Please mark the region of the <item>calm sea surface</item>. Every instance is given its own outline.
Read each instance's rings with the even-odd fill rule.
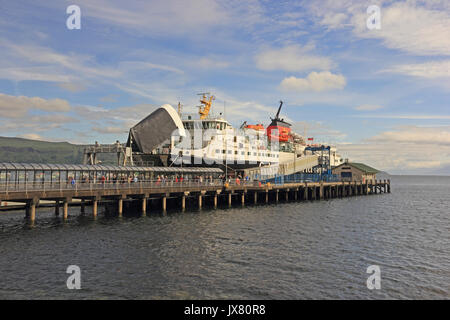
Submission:
[[[104,217],[101,213],[97,220],[78,214],[79,208],[71,208],[69,220],[65,222],[54,216],[52,209],[38,209],[35,228],[28,228],[21,212],[0,212],[0,299],[259,299],[450,299],[450,177],[393,176],[392,181],[392,193],[313,202],[281,203],[277,205],[259,205],[240,208],[194,211],[182,213],[150,214],[146,217]],[[66,286],[66,270],[69,265],[78,265],[81,269],[81,290],[68,290]],[[381,290],[368,290],[366,284],[367,276],[366,270],[369,265],[379,265],[381,270]]]

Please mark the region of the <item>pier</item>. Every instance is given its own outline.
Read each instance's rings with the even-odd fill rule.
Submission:
[[[310,201],[368,195],[380,193],[390,193],[390,180],[355,181],[329,182],[306,182],[300,181],[281,184],[263,184],[259,181],[233,182],[225,182],[220,179],[190,179],[181,182],[152,180],[133,182],[106,181],[102,182],[90,182],[70,184],[63,182],[24,183],[7,188],[4,184],[0,188],[0,201],[26,203],[22,207],[28,220],[33,223],[36,219],[36,209],[42,201],[47,201],[47,205],[53,205],[57,216],[62,208],[62,219],[68,219],[68,207],[74,205],[80,206],[80,214],[85,214],[85,206],[92,206],[92,216],[97,217],[99,205],[114,205],[116,213],[120,218],[124,213],[124,203],[135,203],[143,215],[147,215],[154,211],[166,213],[169,200],[173,208],[178,206],[180,211],[184,211],[189,207],[193,209],[200,209],[204,207],[216,208],[220,205],[225,206],[286,202],[305,201]]]

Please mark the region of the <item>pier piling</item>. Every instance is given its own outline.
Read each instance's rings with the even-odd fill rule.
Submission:
[[[149,205],[153,202],[157,203],[161,202],[161,208],[164,214],[169,206],[181,202],[181,211],[185,210],[186,206],[197,201],[199,210],[208,205],[215,208],[222,202],[230,207],[235,203],[240,203],[244,206],[246,201],[258,205],[258,192],[263,197],[260,201],[267,203],[271,202],[278,203],[281,191],[283,201],[314,200],[328,199],[375,194],[391,193],[390,180],[365,180],[367,181],[317,182],[291,182],[284,184],[277,184],[245,183],[232,185],[212,184],[211,183],[178,185],[172,184],[161,186],[153,184],[146,185],[134,183],[124,185],[118,184],[111,185],[109,188],[103,184],[89,184],[79,189],[71,187],[66,189],[40,190],[41,189],[8,192],[0,190],[0,196],[4,202],[25,202],[26,218],[31,221],[36,220],[36,208],[40,199],[54,203],[54,211],[57,216],[62,205],[64,219],[68,219],[68,207],[80,205],[82,214],[84,213],[86,204],[92,204],[92,212],[94,219],[98,214],[98,202],[107,203],[113,201],[117,204],[117,211],[119,218],[130,208],[140,208],[143,216],[147,215]],[[167,199],[176,199],[168,203]],[[132,205],[133,200],[137,205]]]

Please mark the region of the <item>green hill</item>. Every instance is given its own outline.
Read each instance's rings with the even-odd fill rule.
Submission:
[[[51,142],[25,139],[21,138],[0,137],[0,162],[13,162],[36,163],[69,164],[83,164],[83,152],[86,145],[78,145],[65,142]],[[116,164],[114,155],[102,154],[98,158],[105,164]]]

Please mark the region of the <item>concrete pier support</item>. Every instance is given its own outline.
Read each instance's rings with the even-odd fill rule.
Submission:
[[[199,194],[198,197],[198,208],[201,209],[202,209],[202,194]]]
[[[323,181],[320,182],[319,191],[319,199],[322,200],[324,199],[324,190]]]
[[[308,195],[309,197],[308,193],[309,191],[307,185],[305,185],[305,187],[303,189],[303,198],[304,200],[308,200]]]
[[[286,189],[285,194],[285,200],[288,201],[289,201],[289,193],[290,189]]]
[[[218,198],[219,194],[223,191],[221,190],[216,190],[214,197],[214,208],[216,209],[218,205],[218,200],[219,200]]]
[[[268,203],[269,201],[269,194],[268,190],[266,190],[265,195],[265,203]]]
[[[33,200],[29,202],[26,207],[26,215],[30,223],[34,223],[35,222],[36,214],[36,204],[39,202]]]
[[[254,204],[257,204],[258,202],[258,193],[256,190],[254,193]]]
[[[96,199],[94,199],[92,203],[92,205],[93,217],[96,218],[98,214],[98,200]]]
[[[298,195],[299,189],[297,188],[298,189],[294,189],[294,200],[297,201],[298,197]]]
[[[186,195],[183,194],[181,200],[181,207],[182,211],[185,211],[186,207]]]
[[[275,190],[275,198],[277,204],[279,200],[279,190],[277,190],[279,189]]]
[[[390,183],[390,179],[388,179],[388,183],[387,187],[388,193],[391,193]]]
[[[60,211],[59,208],[59,200],[56,200],[55,203],[55,216],[59,216]]]
[[[29,219],[32,223],[33,222],[35,221],[36,213],[36,205],[35,203],[31,203],[30,206],[30,210]]]
[[[187,195],[188,197],[190,193],[191,192],[185,191],[182,196],[181,203],[181,208],[183,212],[186,210],[186,201]]]
[[[70,200],[69,199],[65,199],[63,203],[63,217],[65,221],[68,217],[68,204]]]
[[[142,201],[141,212],[143,216],[146,216],[147,210],[147,203],[148,197],[146,196],[144,196],[141,201]]]
[[[161,200],[162,200],[162,209],[163,213],[165,213],[167,208],[167,197],[168,196],[164,195]]]
[[[241,195],[241,205],[244,206],[245,204],[245,192],[242,192]]]
[[[228,194],[228,206],[231,207],[232,205],[232,196],[231,192],[229,193]]]
[[[121,197],[118,201],[118,216],[121,217],[123,216],[123,200]]]
[[[81,214],[85,214],[85,199],[81,199],[81,205],[80,210]]]
[[[202,209],[203,196],[206,194],[206,191],[201,191],[199,195],[198,196],[198,205],[199,209]]]

